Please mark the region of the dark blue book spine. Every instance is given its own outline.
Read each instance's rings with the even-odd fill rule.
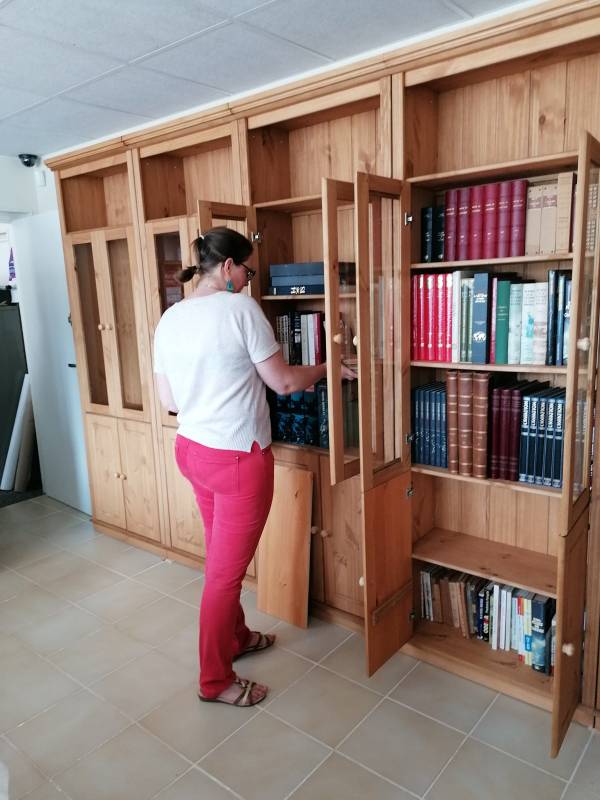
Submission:
[[[442,390],[438,389],[435,393],[435,436],[434,441],[435,445],[434,458],[433,462],[435,466],[442,467],[441,438],[442,440]]]
[[[419,390],[419,394],[418,401],[420,410],[419,413],[419,463],[424,464],[426,463],[426,455],[428,452],[428,442],[429,434],[426,422],[426,388],[422,386]]]
[[[520,440],[519,463],[519,482],[527,482],[528,447],[529,441],[529,421],[531,400],[531,396],[527,395],[522,398],[521,433]]]
[[[433,419],[431,398],[432,390],[430,389],[424,389],[424,401],[423,405],[424,413],[424,428],[425,434],[423,458],[423,464],[432,465],[431,457],[432,453],[432,447]]]
[[[554,441],[555,413],[557,398],[552,397],[547,400],[546,421],[546,429],[544,441],[543,474],[542,472],[542,485],[548,487],[552,487],[552,464]]]
[[[431,263],[433,259],[433,207],[425,207],[421,209],[421,262]]]
[[[324,279],[323,275],[287,275],[279,277],[275,276],[272,276],[270,282],[273,287],[283,287],[303,284],[307,286],[320,285],[324,285]]]
[[[557,316],[557,271],[552,269],[548,271],[548,295],[547,318],[547,336],[546,359],[546,365],[554,365],[556,354],[556,338]]]
[[[557,301],[556,324],[556,337],[555,360],[555,365],[559,366],[563,366],[563,349],[564,327],[564,314],[566,273],[559,273],[558,278]]]
[[[547,398],[540,398],[538,409],[537,431],[537,435],[535,443],[535,454],[534,483],[538,485],[542,485],[543,479],[544,451],[544,443],[546,431]]]
[[[317,411],[318,429],[319,447],[329,449],[328,428],[328,408],[327,385],[324,381],[316,384],[317,398]]]
[[[534,595],[531,604],[531,625],[532,637],[531,641],[532,663],[532,667],[535,671],[544,672],[546,671],[549,658],[549,651],[550,639],[549,635],[550,625],[550,618],[549,613],[551,605],[550,598],[539,595]]]
[[[526,482],[530,483],[534,483],[535,477],[535,451],[537,439],[537,433],[538,413],[540,398],[535,394],[531,399],[529,414],[529,433],[528,440],[527,467]]]
[[[471,363],[484,364],[488,362],[489,348],[489,319],[490,295],[489,291],[490,277],[488,273],[475,273],[473,281],[472,308],[472,348]]]
[[[295,283],[293,284],[278,286],[270,285],[269,290],[269,295],[274,296],[287,296],[320,294],[324,293],[324,283],[312,285],[304,283]]]
[[[318,261],[316,262],[305,262],[278,264],[270,265],[269,270],[270,277],[283,277],[287,275],[292,275],[296,276],[301,275],[324,275],[324,261]]]
[[[441,413],[440,436],[440,466],[444,468],[448,468],[447,449],[447,396],[446,389],[443,389],[441,393]]]
[[[572,280],[567,277],[565,284],[565,299],[564,314],[563,337],[563,357],[562,361],[563,365],[568,365],[568,358],[570,335],[571,300]]]
[[[444,259],[445,222],[445,206],[436,206],[433,210],[433,261],[443,261]]]
[[[417,442],[418,434],[418,414],[417,395],[418,389],[414,387],[411,391],[411,431],[412,435],[411,444],[411,459],[413,463],[418,463],[418,446]]]
[[[557,398],[555,409],[555,419],[553,467],[553,471],[552,488],[562,488],[562,482],[563,450],[564,428],[564,419],[565,399],[564,395]]]

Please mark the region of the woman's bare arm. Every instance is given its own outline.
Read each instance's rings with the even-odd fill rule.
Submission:
[[[293,366],[286,363],[280,350],[265,361],[254,364],[261,378],[266,385],[278,394],[284,395],[303,390],[325,377],[327,372],[326,363],[314,366]],[[342,365],[342,378],[350,380],[356,378],[356,374],[346,367]]]
[[[178,409],[175,402],[170,384],[167,377],[162,374],[156,374],[155,377],[161,405],[169,412],[178,413]]]

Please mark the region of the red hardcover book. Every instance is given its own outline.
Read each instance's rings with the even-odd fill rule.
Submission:
[[[435,361],[441,362],[445,361],[446,347],[445,337],[446,335],[446,297],[445,274],[441,272],[435,276],[436,288],[436,319],[435,342],[435,353],[434,357]]]
[[[469,233],[470,211],[470,187],[458,189],[457,231],[456,260],[463,261],[469,259]]]
[[[445,287],[446,309],[445,319],[446,327],[444,341],[445,339],[445,350],[444,361],[448,362],[452,362],[452,315],[453,293],[453,277],[452,273],[445,273]]]
[[[510,243],[509,256],[520,256],[525,254],[525,232],[526,206],[528,182],[526,179],[512,180],[511,206]]]
[[[413,275],[411,281],[411,360],[419,360],[420,356],[419,347],[420,338],[419,333],[419,287],[418,283],[419,279],[419,275]]]
[[[483,251],[483,223],[484,189],[483,185],[470,187],[470,209],[468,258],[471,260],[481,259]]]
[[[419,360],[427,360],[427,344],[426,339],[427,317],[427,309],[426,274],[418,274],[419,297],[418,301],[419,319],[418,323],[419,339]]]
[[[500,388],[493,388],[491,395],[491,414],[492,442],[490,458],[490,478],[495,479],[499,479],[499,462],[500,440]]]
[[[499,184],[498,209],[498,234],[497,257],[504,258],[508,256],[510,251],[511,219],[512,203],[512,181],[504,181]]]
[[[313,316],[315,351],[315,362],[317,365],[323,363],[323,343],[322,339],[323,333],[323,316],[322,312],[315,312]]]
[[[445,196],[444,248],[444,261],[452,261],[456,260],[457,230],[457,216],[458,190],[454,189],[446,191]]]
[[[498,461],[498,475],[499,479],[508,480],[509,435],[511,414],[512,388],[504,388],[500,390],[500,441]]]
[[[435,361],[435,328],[437,317],[437,305],[436,301],[437,295],[435,288],[435,281],[436,275],[432,274],[426,274],[426,281],[425,300],[426,306],[426,330],[425,334],[426,352],[425,360],[430,361]]]
[[[492,283],[491,319],[490,322],[490,338],[489,361],[490,364],[495,364],[496,333],[496,317],[497,295],[497,290],[498,278],[493,276]]]
[[[523,388],[516,388],[511,390],[510,426],[509,429],[509,444],[508,461],[507,480],[518,481],[519,463],[519,452],[521,432],[522,398],[523,392]]]
[[[484,185],[483,234],[483,258],[488,259],[497,257],[498,243],[498,215],[499,183],[491,183]]]

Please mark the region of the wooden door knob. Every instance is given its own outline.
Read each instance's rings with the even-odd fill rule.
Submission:
[[[365,581],[364,576],[360,576],[358,581],[359,585],[359,586],[364,587],[365,585]]]
[[[336,343],[341,345],[343,342],[343,335],[340,333],[333,335],[333,341]]]
[[[590,347],[590,341],[589,337],[584,337],[577,340],[577,349],[585,352],[589,351]]]
[[[101,322],[97,327],[99,331],[101,331],[105,329],[105,327]]]
[[[113,328],[112,324],[105,324],[104,327],[105,330],[112,330]]]
[[[562,653],[566,655],[567,656],[571,657],[574,655],[575,649],[574,645],[571,643],[564,643],[562,646]]]
[[[353,344],[356,348],[358,345],[358,336],[355,335],[353,338]]]
[[[320,532],[320,536],[324,539],[328,538],[331,535],[329,531],[325,530],[321,530]]]
[[[114,474],[114,478],[118,479],[120,478],[120,474],[119,472],[115,472]]]
[[[122,473],[120,475],[120,479],[122,480],[126,480],[127,478],[126,474]]]
[[[316,526],[312,526],[310,531],[311,535],[316,535],[319,531],[318,527]]]

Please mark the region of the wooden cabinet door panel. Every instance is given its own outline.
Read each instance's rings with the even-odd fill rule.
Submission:
[[[151,428],[149,424],[132,420],[119,420],[119,437],[121,454],[123,494],[124,493],[126,526],[127,530],[152,540],[160,541],[160,530],[157,499],[157,491],[155,467]]]
[[[123,492],[123,483],[120,478],[121,468],[117,419],[105,416],[87,414],[85,420],[89,453],[90,480],[93,504],[93,515],[95,519],[125,529],[125,506]]]
[[[205,557],[204,529],[191,484],[187,480],[181,473],[176,465],[174,450],[177,433],[173,428],[163,428],[167,496],[171,541],[171,546],[175,549],[200,557]]]

